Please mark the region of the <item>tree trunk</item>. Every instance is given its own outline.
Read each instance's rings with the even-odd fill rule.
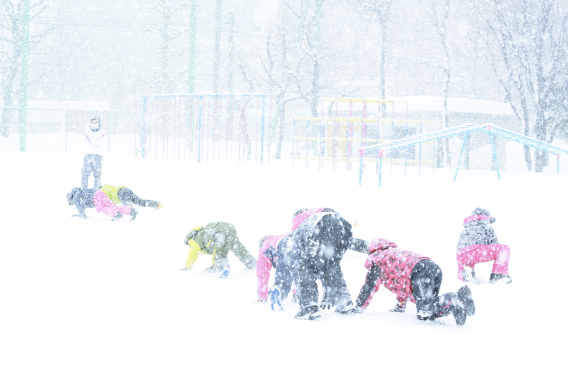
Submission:
[[[219,93],[220,65],[220,46],[221,24],[221,10],[222,0],[216,0],[215,17],[215,36],[214,55],[213,78],[213,83],[212,87],[213,93]]]
[[[19,61],[20,49],[17,49],[14,53],[14,58],[13,62],[15,62],[12,68],[8,70],[8,73],[5,78],[2,84],[2,95],[4,106],[12,106],[14,105],[13,101],[14,97],[13,88],[13,83],[19,68],[17,64]],[[0,122],[0,132],[2,136],[7,138],[9,135],[10,127],[13,121],[13,117],[14,109],[3,108],[1,121]]]
[[[240,125],[241,123],[241,133],[243,133],[244,141],[244,143],[246,147],[246,156],[247,154],[246,160],[251,160],[252,153],[251,150],[251,142],[249,134],[247,130],[246,107],[250,101],[251,97],[247,97],[241,109],[240,120],[241,120]]]
[[[386,49],[386,20],[381,20],[380,25],[381,25],[380,48],[380,60],[379,64],[380,86],[380,100],[386,100],[386,84],[385,71]],[[384,117],[386,112],[386,104],[382,102],[381,107],[381,117]]]
[[[277,160],[281,158],[281,154],[284,136],[284,132],[285,128],[284,126],[285,114],[285,103],[277,98],[278,104],[277,102],[278,120],[278,136],[277,149],[275,155],[275,159]]]

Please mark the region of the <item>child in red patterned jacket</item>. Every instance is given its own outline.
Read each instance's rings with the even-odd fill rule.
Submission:
[[[362,313],[366,308],[382,283],[389,290],[397,295],[397,304],[392,312],[405,312],[407,300],[416,303],[418,320],[431,320],[453,314],[458,325],[463,325],[468,317],[474,315],[475,308],[470,289],[467,285],[462,287],[456,292],[439,295],[442,279],[442,272],[439,266],[427,257],[408,251],[398,249],[396,244],[389,240],[381,238],[375,238],[368,247],[369,255],[365,263],[368,270],[365,282],[356,301],[357,312]]]

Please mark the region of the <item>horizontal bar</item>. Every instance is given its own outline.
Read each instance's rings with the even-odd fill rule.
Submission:
[[[234,94],[219,94],[205,93],[203,94],[152,94],[138,95],[138,97],[145,97],[143,98],[150,97],[272,97],[268,94],[256,94],[252,93]]]
[[[339,102],[365,103],[363,102],[370,103],[408,103],[408,101],[400,100],[373,100],[361,98],[348,98],[342,97],[340,98],[324,98],[324,101]]]
[[[353,137],[355,138],[342,138],[324,137],[318,138],[320,137],[294,137],[295,140],[300,140],[298,141],[307,140],[316,141],[320,140],[325,141],[351,141],[355,142],[359,141],[364,142],[377,142],[376,138],[368,138],[364,139],[360,138]],[[378,140],[379,143],[388,141],[386,140]]]
[[[360,150],[375,150],[379,149],[385,151],[396,149],[430,141],[440,139],[478,129],[482,129],[485,125],[480,125],[464,124],[456,127],[438,130],[432,132],[399,139],[391,142],[361,148]]]
[[[323,141],[341,141],[364,142],[377,142],[377,138],[369,138],[363,139],[354,137],[352,138],[342,138],[324,137],[318,138],[320,137],[304,137],[298,136],[300,137],[294,137],[294,140],[303,141],[307,140],[316,141],[322,140]],[[388,140],[378,140],[378,143],[386,143],[391,141],[390,139]],[[431,144],[434,142],[425,142],[422,144]]]
[[[497,135],[506,139],[512,140],[531,147],[539,149],[543,151],[555,154],[568,154],[568,151],[557,147],[550,144],[515,132],[498,127],[493,125],[485,125],[490,128],[491,132],[495,135]]]
[[[375,162],[380,160],[376,158],[364,157],[364,162]],[[419,164],[421,160],[414,160],[406,159],[407,164]],[[393,163],[404,164],[405,159],[393,159]],[[334,161],[334,158],[326,157],[322,157],[320,161]],[[351,162],[360,162],[360,158],[349,158],[348,161]],[[299,157],[294,157],[295,160],[306,160],[306,157],[297,156]],[[433,161],[429,160],[422,160],[422,163],[433,164]],[[316,157],[309,157],[308,160],[320,160],[320,158]],[[342,160],[338,161],[335,157],[335,161],[342,162],[346,161],[344,157],[338,157]]]
[[[367,123],[400,123],[407,124],[405,123],[414,124],[435,124],[431,121],[413,120],[403,120],[381,119],[371,118],[349,117],[335,117],[337,118],[329,117],[296,117],[293,119],[300,121],[309,121],[332,122],[342,122],[363,123],[364,120]]]

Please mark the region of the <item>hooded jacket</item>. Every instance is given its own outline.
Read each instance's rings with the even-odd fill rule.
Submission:
[[[497,218],[490,216],[489,211],[481,208],[476,208],[471,215],[463,220],[464,229],[460,234],[458,243],[456,249],[458,251],[464,248],[474,245],[486,245],[499,244],[498,239],[493,229],[489,224],[494,222]]]
[[[95,193],[98,189],[86,189],[84,190],[78,187],[74,187],[68,196],[69,205],[75,205],[80,215],[84,217],[86,216],[85,211],[86,208],[94,208],[95,204],[93,198]]]
[[[201,226],[194,227],[185,237],[185,244],[189,245],[190,249],[186,263],[186,269],[191,270],[197,259],[200,254],[206,254],[213,255],[213,264],[219,258],[226,258],[229,250],[229,247],[226,242],[230,238],[236,234],[234,226],[225,222],[214,222]]]
[[[397,244],[387,239],[377,238],[370,243],[369,250],[369,255],[365,263],[366,269],[371,269],[374,263],[380,268],[380,275],[371,293],[363,306],[365,308],[369,303],[382,284],[390,291],[396,294],[398,303],[404,303],[408,301],[416,302],[412,292],[411,274],[415,265],[421,260],[430,258],[408,251],[401,250],[397,248]]]
[[[293,226],[292,227],[292,231],[296,230],[301,224],[313,215],[319,213],[324,212],[328,212],[337,213],[337,212],[333,210],[328,208],[319,207],[317,208],[307,209],[304,211],[300,212],[294,217],[292,222]]]

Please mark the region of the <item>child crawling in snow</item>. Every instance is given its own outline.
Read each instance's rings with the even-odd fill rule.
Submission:
[[[467,285],[462,287],[456,292],[439,295],[442,279],[442,271],[440,267],[427,257],[408,251],[398,249],[396,244],[388,239],[376,238],[370,244],[368,249],[369,255],[365,263],[368,270],[365,281],[356,301],[356,309],[357,313],[363,313],[379,288],[381,284],[397,295],[397,304],[391,312],[405,312],[407,300],[416,303],[418,320],[432,320],[453,314],[457,325],[464,325],[467,317],[475,314],[475,308],[470,289]]]
[[[219,278],[226,278],[230,273],[228,254],[231,250],[247,268],[252,270],[256,267],[257,261],[249,252],[244,245],[240,242],[235,228],[232,224],[224,222],[214,222],[201,226],[196,226],[185,237],[184,244],[188,245],[190,248],[186,262],[186,266],[181,270],[191,270],[197,259],[200,254],[208,254],[213,256],[212,266],[205,271],[214,273],[221,272]]]
[[[490,283],[510,283],[512,280],[509,274],[508,268],[510,253],[510,248],[506,245],[502,244],[498,244],[498,240],[493,229],[490,224],[495,222],[496,218],[491,216],[488,210],[480,208],[475,208],[471,215],[463,220],[464,230],[461,232],[456,250],[456,254],[458,266],[458,278],[463,281],[479,283],[474,271],[475,265],[482,262],[494,261],[492,272],[490,276]]]
[[[124,215],[130,215],[132,221],[136,218],[137,212],[133,207],[134,204],[143,207],[153,207],[160,210],[164,205],[156,201],[148,200],[142,200],[128,188],[123,186],[121,187],[106,184],[101,187],[92,189],[73,188],[71,192],[67,194],[67,198],[69,206],[75,205],[79,214],[72,215],[85,219],[87,218],[85,211],[86,208],[95,208],[97,212],[112,217],[112,221],[116,221],[122,219]]]

